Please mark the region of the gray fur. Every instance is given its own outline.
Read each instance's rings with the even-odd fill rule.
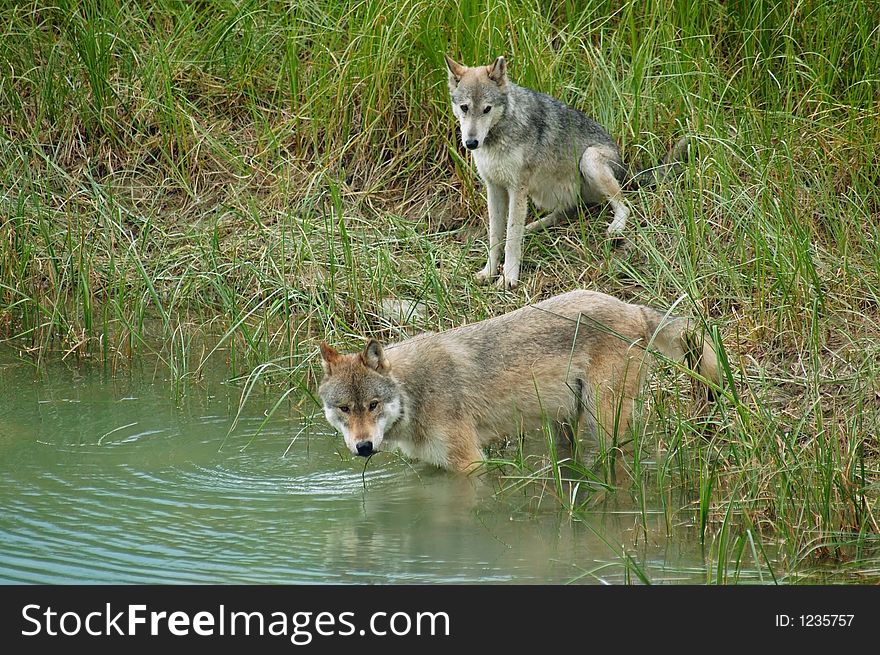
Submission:
[[[512,289],[518,284],[523,235],[527,232],[550,226],[583,204],[610,203],[614,215],[608,227],[609,235],[617,235],[624,229],[629,210],[623,201],[622,188],[627,179],[627,170],[616,142],[601,125],[584,113],[548,95],[516,85],[507,76],[507,64],[502,56],[489,66],[466,67],[447,57],[448,79],[453,111],[460,124],[462,144],[472,152],[478,171],[486,186],[489,217],[489,248],[487,264],[477,277],[487,282],[497,276],[503,246],[505,263],[498,284]],[[656,168],[640,172],[630,181],[635,184],[650,184],[675,169],[675,163],[687,150],[687,140],[682,140]],[[529,197],[538,208],[549,211],[547,216],[526,225]]]

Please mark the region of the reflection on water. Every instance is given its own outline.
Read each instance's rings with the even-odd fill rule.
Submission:
[[[141,373],[112,379],[59,367],[38,379],[31,368],[8,360],[0,363],[0,478],[0,582],[68,583],[83,582],[144,583],[565,583],[619,583],[630,579],[624,550],[653,582],[705,582],[707,573],[693,525],[679,519],[672,539],[667,537],[663,512],[648,510],[646,525],[627,492],[618,492],[581,520],[573,520],[551,501],[535,506],[530,490],[500,493],[497,473],[466,479],[381,453],[368,462],[350,459],[340,441],[321,420],[304,430],[294,412],[280,411],[267,421],[264,413],[275,404],[277,391],[248,401],[233,435],[226,435],[239,406],[240,388],[211,381],[194,387],[176,404],[169,383]]]

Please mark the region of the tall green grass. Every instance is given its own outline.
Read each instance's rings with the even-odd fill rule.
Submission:
[[[122,3],[66,0],[49,4],[0,2],[0,339],[36,362],[55,357],[100,359],[111,370],[142,354],[164,361],[180,394],[218,357],[229,363],[230,375],[300,390],[314,389],[317,340],[353,346],[364,333],[391,340],[400,333],[377,310],[387,297],[420,301],[428,310],[417,329],[441,329],[482,318],[581,285],[639,302],[681,309],[706,320],[722,347],[729,387],[709,415],[695,415],[688,385],[674,371],[654,381],[646,404],[655,420],[635,438],[635,459],[608,452],[577,494],[567,492],[556,463],[511,458],[511,480],[552,480],[551,491],[576,515],[580,497],[631,481],[641,499],[659,492],[671,518],[683,504],[718,563],[707,580],[730,582],[745,559],[765,561],[762,545],[772,546],[792,572],[803,562],[830,561],[845,569],[876,546],[880,335],[880,72],[880,9],[868,0],[695,3],[678,0],[560,2],[266,2],[243,1]],[[513,80],[546,91],[590,113],[621,141],[627,159],[649,165],[683,132],[693,136],[697,154],[682,177],[653,191],[629,194],[634,213],[623,250],[604,243],[605,208],[526,240],[523,288],[510,294],[474,284],[485,253],[484,203],[471,162],[460,147],[448,107],[443,52],[474,65],[505,53]]]

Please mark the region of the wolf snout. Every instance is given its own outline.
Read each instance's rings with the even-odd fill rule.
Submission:
[[[359,456],[366,457],[371,455],[374,453],[372,441],[361,441],[356,444],[357,453]]]
[[[475,150],[479,145],[479,141],[476,139],[467,139],[465,142],[465,146],[470,150]]]

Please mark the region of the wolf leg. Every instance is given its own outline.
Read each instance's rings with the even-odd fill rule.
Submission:
[[[505,238],[505,233],[508,210],[508,191],[497,184],[488,183],[487,188],[487,199],[489,219],[488,231],[489,243],[488,258],[486,266],[475,275],[480,282],[489,282],[497,275],[500,258]]]
[[[620,184],[615,176],[613,168],[615,164],[608,149],[600,146],[593,146],[586,149],[580,160],[579,166],[585,186],[585,199],[589,202],[600,200],[605,200],[611,205],[613,212],[613,218],[607,229],[608,235],[616,235],[623,231],[625,224],[630,212],[624,202]]]
[[[471,472],[480,466],[484,461],[484,455],[479,447],[477,433],[473,425],[466,423],[457,423],[452,431],[448,431],[446,435],[447,445],[446,468],[460,472]]]
[[[569,385],[574,395],[576,404],[572,423],[569,427],[566,435],[571,443],[573,458],[577,458],[582,445],[586,440],[595,445],[598,434],[598,427],[596,413],[595,397],[592,389],[585,378],[578,377]]]
[[[514,289],[518,284],[525,224],[528,208],[528,196],[525,188],[511,188],[509,192],[509,208],[507,220],[507,225],[503,271],[503,276],[498,281],[498,286],[503,288]]]
[[[577,215],[578,209],[577,205],[563,209],[556,209],[546,216],[540,219],[534,221],[526,225],[524,229],[524,233],[529,233],[542,228],[548,228],[556,224],[560,219],[569,218]]]

